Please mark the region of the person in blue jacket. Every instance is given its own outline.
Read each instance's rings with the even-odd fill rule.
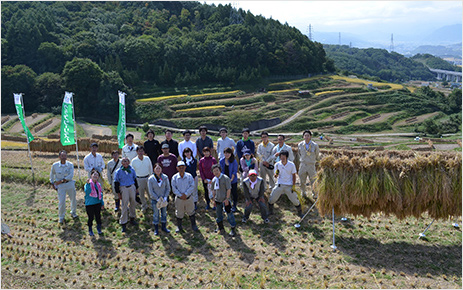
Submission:
[[[95,219],[97,224],[97,228],[98,234],[102,235],[101,209],[104,209],[103,192],[102,186],[98,181],[100,174],[97,170],[93,169],[91,172],[91,177],[85,185],[84,187],[85,195],[85,202],[86,210],[88,217],[88,221],[87,223],[90,236],[95,236],[92,229],[93,221]]]
[[[232,213],[237,211],[237,203],[238,199],[237,188],[238,180],[237,178],[238,164],[233,153],[233,149],[229,147],[224,149],[224,155],[225,157],[220,160],[219,163],[221,167],[222,173],[229,177],[231,181],[232,208],[231,209]]]
[[[242,156],[243,156],[244,152],[249,151],[253,155],[255,155],[255,143],[249,138],[250,132],[249,128],[244,128],[242,131],[242,139],[237,142],[236,147],[236,154],[240,160]]]

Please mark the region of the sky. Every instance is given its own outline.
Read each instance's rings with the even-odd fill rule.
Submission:
[[[276,19],[283,23],[287,22],[291,26],[298,28],[302,33],[307,34],[309,24],[311,24],[314,38],[317,32],[346,32],[356,34],[394,33],[403,34],[427,34],[443,26],[457,24],[462,22],[462,1],[204,1],[205,3],[218,5],[231,3],[235,7],[250,11],[255,15],[261,15],[265,17]]]

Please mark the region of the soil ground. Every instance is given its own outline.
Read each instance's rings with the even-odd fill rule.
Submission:
[[[39,114],[34,120],[31,115],[25,118],[25,122],[28,127],[30,128],[36,123],[45,118],[49,114]],[[22,132],[23,129],[22,126],[21,122],[16,122],[9,130],[9,132],[14,133]]]

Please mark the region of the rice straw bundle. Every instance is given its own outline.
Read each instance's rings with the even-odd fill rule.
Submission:
[[[330,214],[333,206],[336,214],[340,215],[351,214],[355,216],[360,215],[368,217],[373,213],[382,212],[386,214],[394,214],[400,219],[410,216],[420,217],[426,211],[431,218],[444,219],[450,216],[461,216],[462,198],[462,161],[461,154],[453,152],[441,153],[419,154],[412,152],[366,152],[340,151],[346,155],[342,155],[336,150],[333,154],[329,154],[320,161],[317,187],[319,194],[318,208],[321,215]]]

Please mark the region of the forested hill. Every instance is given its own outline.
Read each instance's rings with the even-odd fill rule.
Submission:
[[[380,49],[370,48],[366,49],[352,48],[346,45],[324,45],[327,57],[333,60],[337,69],[342,72],[344,71],[377,78],[388,81],[397,82],[412,80],[431,80],[435,77],[424,64],[413,60],[395,52],[389,52],[384,49]]]
[[[334,71],[333,62],[326,59],[322,44],[311,41],[297,29],[285,24],[224,5],[213,6],[194,2],[139,2],[82,2],[78,1],[40,2],[1,2],[2,29],[2,112],[14,111],[12,92],[24,92],[28,106],[37,106],[40,110],[59,109],[65,88],[76,94],[76,109],[80,115],[109,114],[118,110],[114,100],[118,89],[126,90],[142,82],[152,83],[158,85],[185,85],[211,82],[230,83],[244,83],[272,75],[293,75]],[[100,110],[103,105],[109,110]]]
[[[434,56],[430,54],[417,54],[410,58],[411,59],[422,63],[431,68],[436,69],[440,69],[444,70],[461,72],[463,68],[451,64],[445,60],[439,57]]]

